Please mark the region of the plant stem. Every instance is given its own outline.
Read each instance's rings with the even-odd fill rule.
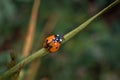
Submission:
[[[89,24],[95,19],[99,16],[101,15],[108,10],[120,2],[120,0],[117,0],[115,1],[105,8],[95,15],[89,19],[79,26],[73,30],[68,33],[64,36],[65,40],[64,39],[63,43],[70,39],[71,38],[78,33],[83,29],[86,27],[87,27],[88,23]]]
[[[47,54],[46,50],[43,48],[41,49],[29,56],[24,59],[12,68],[4,73],[0,76],[0,80],[5,80],[3,79],[7,78],[13,74],[19,70],[17,69],[19,69],[25,65],[29,63],[37,58],[39,58]],[[94,16],[89,19],[85,22],[73,30],[68,33],[64,36],[65,40],[64,39],[63,43],[70,39],[71,38],[78,33],[83,29],[95,19],[106,11],[114,6],[120,2],[120,0],[117,0],[115,1],[109,5],[109,6],[105,8]]]
[[[4,73],[1,77],[0,75],[0,80],[4,80],[6,78],[10,76],[16,72],[19,71],[17,70],[23,67],[23,66],[29,63],[35,59],[39,58],[47,54],[45,49],[43,48],[41,49],[29,56],[24,59],[12,68]]]

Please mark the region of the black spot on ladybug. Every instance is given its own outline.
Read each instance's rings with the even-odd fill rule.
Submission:
[[[48,41],[49,40],[46,40],[46,44]]]
[[[58,49],[58,47],[55,48]]]

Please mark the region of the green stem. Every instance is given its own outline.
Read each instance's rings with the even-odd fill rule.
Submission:
[[[24,59],[12,68],[4,73],[1,77],[0,75],[0,80],[3,80],[13,74],[20,69],[25,65],[29,63],[35,59],[39,58],[47,54],[45,49],[43,48],[39,50],[31,55]]]
[[[87,27],[88,23],[89,24],[95,19],[99,16],[101,15],[112,7],[119,3],[120,1],[120,0],[117,0],[115,1],[101,11],[89,19],[79,26],[73,30],[68,33],[64,36],[65,40],[64,39],[63,43],[70,39],[71,38],[78,33],[83,29],[86,27]]]
[[[39,58],[47,54],[45,49],[43,48],[41,49],[29,56],[24,59],[12,68],[4,73],[0,76],[0,80],[5,80],[3,79],[7,78],[13,74],[17,71],[19,71],[17,70],[23,67],[23,66],[29,63],[37,58]],[[70,32],[65,35],[64,37],[65,41],[64,39],[63,43],[70,39],[71,38],[78,33],[83,29],[89,24],[96,18],[112,7],[120,2],[120,0],[117,0],[115,1],[109,5],[109,6],[105,8],[94,16],[89,19],[85,22]]]

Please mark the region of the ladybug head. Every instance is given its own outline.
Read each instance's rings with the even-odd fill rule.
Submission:
[[[62,42],[63,38],[63,36],[59,34],[57,34],[56,33],[55,38],[60,44]]]

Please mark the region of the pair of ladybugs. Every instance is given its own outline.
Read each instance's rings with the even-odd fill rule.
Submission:
[[[48,52],[52,53],[58,51],[58,50],[60,47],[62,40],[64,39],[62,35],[56,34],[58,35],[52,35],[46,38],[43,44],[43,46],[46,50]]]

